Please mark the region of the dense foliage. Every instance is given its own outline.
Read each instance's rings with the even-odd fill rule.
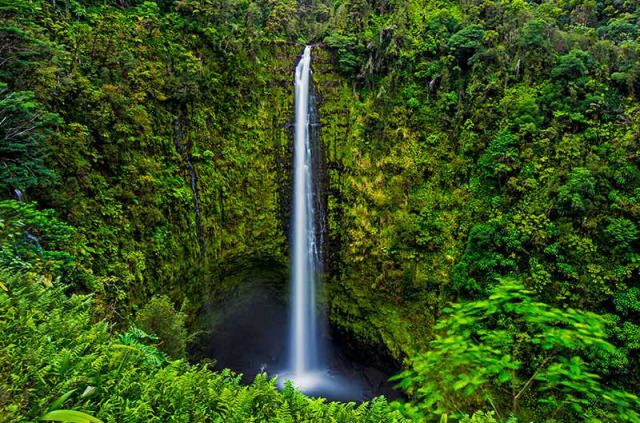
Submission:
[[[637,411],[640,399],[635,395],[610,389],[602,385],[599,376],[590,369],[587,361],[616,354],[615,347],[607,342],[604,321],[599,315],[571,309],[561,310],[533,300],[521,284],[512,280],[502,280],[492,291],[488,299],[464,304],[454,304],[449,316],[437,325],[436,329],[445,329],[445,336],[437,336],[430,344],[431,350],[413,358],[413,369],[397,376],[403,386],[420,399],[415,410],[422,415],[449,413],[459,415],[480,408],[493,410],[498,418],[508,416],[540,421],[640,421]]]
[[[352,337],[397,359],[413,358],[413,378],[407,384],[419,411],[458,415],[485,409],[470,421],[520,419],[635,419],[634,400],[623,392],[640,393],[640,285],[640,172],[639,167],[640,5],[636,0],[514,1],[279,0],[77,1],[6,0],[0,6],[0,264],[23,284],[36,278],[60,303],[62,284],[72,300],[91,293],[94,320],[116,325],[82,323],[74,336],[96,336],[107,350],[113,341],[106,328],[116,328],[143,346],[143,332],[126,332],[134,320],[152,332],[151,316],[181,304],[189,331],[198,330],[201,305],[219,301],[239,283],[234,275],[257,262],[286,267],[293,94],[291,76],[302,43],[317,43],[312,55],[321,126],[327,262],[326,300],[332,325]],[[119,360],[126,351],[146,372],[134,389],[137,395],[154,387],[165,370],[184,376],[185,383],[212,378],[233,392],[260,393],[282,401],[265,379],[241,388],[235,379],[170,362],[157,352],[137,354],[126,348],[103,360]],[[82,399],[80,382],[58,376],[54,391],[36,375],[32,393],[40,399],[10,400],[15,418],[36,419],[54,399],[73,389],[79,408],[105,417],[125,399]],[[34,377],[28,359],[17,356],[3,376],[0,400],[21,385],[10,378]],[[167,354],[182,356],[186,337],[176,325],[167,332],[177,335]],[[568,345],[562,337],[545,348],[537,342],[562,331],[573,339]],[[60,350],[43,350],[38,363],[52,362]],[[168,295],[143,312],[136,312],[156,294]],[[18,331],[15,345],[41,342]],[[523,283],[506,289],[499,281],[507,276]],[[173,342],[158,332],[160,349]],[[578,371],[575,387],[564,383]]]
[[[310,399],[297,392],[289,384],[281,393],[277,390],[274,379],[269,380],[266,374],[258,375],[253,383],[247,386],[240,385],[240,377],[229,371],[215,373],[202,366],[191,366],[181,360],[172,361],[149,342],[150,336],[136,328],[122,334],[114,334],[105,322],[91,323],[92,315],[91,298],[85,295],[66,296],[63,283],[46,286],[42,278],[8,277],[3,272],[0,276],[0,389],[0,422],[18,422],[36,421],[42,416],[47,420],[57,420],[49,412],[61,410],[72,410],[109,422],[235,422],[256,421],[280,423],[297,421],[318,422],[336,422],[399,423],[405,421],[397,411],[393,411],[383,398],[359,405],[354,404],[325,403],[324,399]],[[67,413],[63,421],[83,421],[70,419]]]
[[[183,313],[177,312],[167,297],[153,297],[150,302],[143,307],[137,315],[136,320],[136,326],[146,332],[156,335],[159,341],[158,348],[165,353],[171,358],[184,358],[186,350],[186,330],[184,326],[184,317]]]

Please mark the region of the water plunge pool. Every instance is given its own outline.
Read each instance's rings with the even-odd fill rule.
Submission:
[[[227,297],[224,302],[207,306],[204,318],[209,330],[202,338],[201,344],[191,352],[196,359],[210,358],[216,360],[215,370],[227,368],[242,374],[243,383],[251,383],[257,373],[266,372],[270,377],[277,376],[281,387],[289,365],[287,337],[289,332],[289,309],[285,294],[289,277],[281,272],[266,272],[262,269],[251,269],[239,285],[238,289]],[[393,388],[394,384],[387,379],[400,370],[390,361],[383,364],[380,355],[373,357],[371,351],[358,350],[348,338],[323,328],[320,335],[324,339],[326,367],[325,372],[312,374],[307,380],[299,381],[301,391],[308,395],[338,401],[366,401],[383,394],[388,400],[401,398],[402,394]]]

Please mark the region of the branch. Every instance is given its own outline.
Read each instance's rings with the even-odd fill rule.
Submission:
[[[548,356],[541,364],[540,366],[528,380],[520,391],[515,397],[514,400],[518,400],[527,388],[532,384],[535,379],[537,375],[547,362],[553,358],[555,357],[553,356]]]

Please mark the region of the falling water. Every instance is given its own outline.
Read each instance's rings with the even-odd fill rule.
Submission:
[[[358,398],[362,395],[359,387],[354,382],[334,373],[326,364],[325,353],[329,350],[321,341],[316,308],[316,275],[320,273],[321,237],[316,232],[316,226],[320,226],[322,218],[317,223],[315,217],[321,217],[320,210],[314,210],[317,187],[314,187],[314,163],[318,161],[312,150],[317,119],[314,99],[310,92],[311,76],[310,64],[311,60],[311,47],[307,46],[295,71],[295,116],[293,202],[291,233],[291,321],[289,337],[290,355],[289,368],[280,374],[280,381],[291,380],[294,386],[307,394],[323,396],[331,395],[336,398]]]
[[[310,46],[307,46],[295,72],[295,120],[294,153],[293,208],[291,239],[292,243],[292,255],[291,290],[292,288],[290,345],[291,369],[294,379],[299,379],[320,368],[318,353],[317,326],[315,304],[315,275],[318,262],[315,231],[314,212],[312,154],[310,140],[310,95],[309,91],[311,76],[310,64],[311,60]]]
[[[40,254],[43,250],[43,249],[39,242],[39,239],[33,235],[29,232],[27,232],[26,235],[27,240],[28,240],[36,246],[36,251]],[[16,188],[14,191],[16,198],[16,200],[22,203],[24,203],[24,198],[23,194],[20,190]]]
[[[317,291],[322,273],[322,236],[325,232],[321,183],[323,172],[322,150],[318,148],[321,134],[316,100],[312,94],[311,47],[307,46],[295,70],[294,80],[295,92],[295,111],[292,198],[290,245],[291,272],[290,277],[290,304],[287,340],[249,357],[243,357],[246,351],[267,333],[273,333],[273,324],[282,323],[270,305],[257,297],[262,295],[259,289],[250,311],[238,311],[238,307],[231,306],[235,317],[229,320],[229,336],[224,336],[224,330],[218,331],[224,337],[216,343],[228,353],[226,362],[238,363],[234,366],[262,373],[268,370],[271,375],[277,375],[277,386],[284,388],[289,380],[294,387],[307,395],[345,401],[369,399],[382,392],[385,375],[372,367],[364,367],[349,359],[340,343],[331,340],[326,314],[316,305]],[[281,355],[283,345],[289,351]],[[266,369],[271,364],[275,364],[273,369]],[[236,338],[237,342],[224,342]],[[252,287],[252,296],[257,293]]]

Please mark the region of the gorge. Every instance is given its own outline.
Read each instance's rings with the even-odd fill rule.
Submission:
[[[51,420],[71,411],[86,413],[85,421],[130,421],[405,422],[409,421],[522,422],[638,421],[640,374],[640,206],[639,130],[640,126],[640,18],[637,1],[594,1],[252,0],[6,0],[0,8],[0,406],[0,422]],[[296,393],[296,375],[322,374],[355,388],[342,398],[329,398],[327,391]],[[392,403],[396,383],[404,396]]]
[[[384,393],[389,398],[397,398],[401,393],[392,391],[392,384],[386,380],[398,370],[394,367],[374,366],[367,364],[363,354],[348,350],[339,339],[331,339],[325,308],[326,301],[319,300],[317,285],[323,279],[322,235],[324,218],[322,206],[319,169],[322,164],[311,147],[321,148],[318,114],[313,93],[311,46],[306,46],[295,69],[294,80],[293,152],[291,198],[289,297],[288,313],[285,312],[283,293],[267,286],[282,284],[278,271],[270,275],[267,269],[254,268],[246,273],[243,292],[218,304],[226,310],[212,327],[214,337],[206,341],[206,355],[219,361],[219,365],[242,373],[249,382],[256,374],[264,372],[277,376],[280,388],[288,379],[305,394],[346,401],[364,401]]]

